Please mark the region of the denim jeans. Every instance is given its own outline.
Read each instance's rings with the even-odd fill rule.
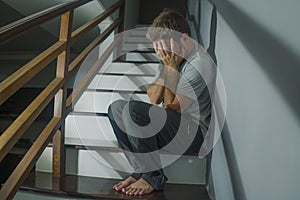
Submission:
[[[116,137],[118,141],[119,147],[123,149],[126,157],[136,172],[130,175],[136,179],[142,178],[148,182],[153,188],[155,190],[162,190],[167,179],[163,171],[160,160],[160,154],[164,152],[172,154],[182,155],[184,153],[197,153],[199,150],[203,141],[202,133],[200,127],[187,116],[182,115],[170,109],[165,109],[156,105],[152,105],[141,101],[133,101],[117,100],[110,105],[108,109],[108,116]]]

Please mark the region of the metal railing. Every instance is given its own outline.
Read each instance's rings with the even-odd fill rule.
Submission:
[[[62,176],[65,172],[65,158],[64,135],[65,118],[72,109],[72,104],[76,103],[82,94],[101,67],[114,50],[119,44],[119,40],[115,39],[103,54],[89,70],[81,81],[69,96],[67,93],[67,83],[80,66],[80,64],[92,50],[97,45],[102,42],[116,29],[121,33],[124,29],[124,0],[120,0],[104,12],[92,20],[88,22],[72,32],[73,17],[74,9],[86,4],[93,0],[78,0],[56,6],[33,15],[27,17],[3,27],[0,30],[0,44],[5,43],[52,19],[61,16],[60,31],[59,40],[19,69],[0,83],[0,105],[1,105],[33,78],[50,63],[57,58],[56,76],[16,119],[0,136],[0,163],[39,115],[52,100],[54,100],[54,110],[52,118],[48,123],[15,169],[1,188],[0,193],[0,199],[12,199],[40,156],[52,138],[53,148],[53,176]],[[70,48],[74,43],[116,11],[119,11],[119,18],[113,22],[110,26],[97,37],[69,64]]]

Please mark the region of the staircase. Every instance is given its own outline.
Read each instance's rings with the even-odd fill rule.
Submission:
[[[160,69],[160,63],[152,48],[137,48],[143,45],[142,34],[142,28],[138,31],[132,31],[129,37],[124,39],[123,48],[124,56],[120,59],[116,59],[106,63],[100,70],[81,97],[75,105],[72,111],[66,119],[65,143],[67,148],[67,167],[66,172],[68,175],[63,177],[57,181],[47,178],[41,178],[51,176],[52,156],[52,147],[48,146],[36,164],[36,172],[31,174],[20,189],[52,194],[59,194],[63,196],[69,195],[84,198],[123,199],[133,199],[138,198],[125,196],[122,193],[114,192],[111,187],[118,181],[128,176],[128,173],[113,169],[106,160],[124,160],[124,156],[121,150],[117,146],[117,142],[107,116],[107,110],[109,105],[114,101],[120,99],[135,99],[150,102],[145,90],[147,84],[154,81]],[[167,154],[161,155],[162,163],[173,162],[165,168],[165,172],[169,179],[165,192],[157,192],[138,199],[182,199],[183,195],[189,199],[199,199],[199,195],[204,197],[202,199],[208,199],[205,187],[205,179],[206,161],[197,157],[197,155],[184,155],[180,158],[176,155]],[[56,182],[62,182],[65,184],[64,189],[55,189]],[[44,179],[48,183],[41,183],[37,184],[34,180]],[[124,163],[128,168],[130,163]],[[77,187],[83,183],[83,188]],[[128,52],[130,48],[135,50]],[[23,195],[19,194],[19,199]],[[137,32],[137,35],[131,35]],[[76,187],[72,187],[75,183]],[[91,182],[96,184],[89,184]]]
[[[165,172],[169,179],[164,192],[157,192],[141,197],[130,197],[112,190],[112,186],[121,179],[125,178],[129,173],[113,169],[106,160],[125,160],[122,152],[117,146],[117,142],[107,117],[107,108],[114,101],[120,99],[135,99],[149,102],[146,92],[147,85],[155,80],[161,66],[158,59],[153,50],[151,44],[145,37],[146,28],[139,28],[134,31],[126,32],[123,37],[121,56],[117,57],[110,56],[100,69],[72,108],[67,108],[68,115],[65,120],[65,133],[64,142],[66,150],[66,175],[58,177],[52,176],[54,163],[53,163],[55,144],[49,143],[37,161],[26,179],[21,186],[14,199],[79,199],[83,198],[112,199],[185,199],[209,199],[205,186],[206,159],[201,159],[195,155],[171,155],[167,153],[161,155],[162,163],[166,165]],[[112,37],[116,32],[112,32],[108,38],[86,56],[86,59],[81,62],[82,67],[85,63],[96,61],[105,54],[113,43]],[[81,81],[80,67],[77,73],[79,74],[77,86],[77,78],[75,78],[74,91]],[[129,163],[123,163],[129,168]],[[118,24],[112,24],[113,28]],[[69,67],[69,73],[73,69]],[[51,106],[47,109],[53,110]]]

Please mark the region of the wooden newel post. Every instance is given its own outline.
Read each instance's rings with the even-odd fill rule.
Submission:
[[[62,87],[55,97],[54,108],[54,116],[61,116],[61,123],[60,130],[57,131],[53,138],[53,176],[61,176],[65,174],[65,148],[64,144],[65,128],[66,107],[67,89],[67,81],[68,65],[70,53],[70,40],[72,31],[73,15],[73,9],[72,11],[67,12],[61,16],[60,36],[59,41],[65,42],[66,46],[65,50],[59,55],[57,61],[57,65],[56,76],[64,78],[64,83]]]

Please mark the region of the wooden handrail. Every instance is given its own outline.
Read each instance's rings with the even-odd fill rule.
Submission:
[[[0,191],[0,197],[4,199],[12,199],[14,194],[16,193],[18,189],[29,173],[32,168],[34,164],[47,146],[50,140],[53,135],[58,129],[60,125],[61,118],[56,116],[52,118],[52,119],[44,129],[34,143],[27,152],[24,157],[13,172],[5,183],[2,187]]]
[[[57,42],[30,61],[10,76],[0,83],[0,105],[2,104],[33,78],[37,76],[41,70],[47,67],[51,62],[57,58],[56,76],[3,133],[0,137],[0,163],[4,158],[50,102],[54,98],[54,113],[51,120],[40,134],[34,143],[0,190],[0,200],[8,198],[12,198],[42,152],[52,137],[53,145],[53,158],[54,156],[53,174],[64,175],[64,164],[65,160],[64,155],[64,123],[67,113],[70,112],[72,101],[77,101],[101,67],[110,55],[119,44],[119,38],[114,40],[111,45],[95,64],[91,67],[86,75],[74,90],[72,94],[67,99],[67,84],[68,80],[77,69],[82,61],[92,50],[97,45],[105,40],[117,27],[120,32],[124,23],[122,13],[124,13],[125,0],[120,0],[104,12],[94,19],[80,27],[72,33],[73,15],[74,9],[93,0],[77,0],[57,6],[22,19],[6,26],[0,28],[0,44],[4,43],[56,17],[61,16],[60,38]],[[120,10],[119,19],[115,20],[104,32],[93,40],[78,56],[70,65],[68,60],[72,43],[74,43],[85,34],[104,20],[118,9]]]
[[[89,22],[83,25],[77,29],[72,33],[71,44],[73,44],[81,37],[93,28],[100,23],[109,16],[117,10],[123,3],[124,2],[120,1],[116,3],[104,12],[100,14],[100,15]]]
[[[2,134],[0,137],[0,163],[2,160],[7,154],[27,129],[34,121],[48,104],[54,97],[55,95],[63,85],[63,78],[55,78],[35,99],[19,116]]]
[[[80,65],[79,65],[94,48],[100,43],[104,41],[119,24],[119,20],[117,20],[109,26],[102,34],[97,37],[81,52],[72,62],[69,66],[69,71],[68,76],[71,77],[75,72]]]
[[[55,6],[48,9],[35,14],[29,16],[12,23],[9,24],[0,28],[0,44],[2,44],[20,35],[25,33],[38,26],[50,20],[60,16],[64,13],[70,10],[72,10],[89,2],[93,0],[77,0],[70,2],[66,3]]]
[[[62,53],[66,47],[66,43],[64,42],[59,41],[30,61],[25,65],[0,83],[0,105],[3,103],[10,97],[18,90],[22,87],[36,75],[43,69],[51,62],[55,59],[56,59],[58,55]]]
[[[60,116],[62,118],[61,123],[61,128],[60,126],[61,131],[58,131],[54,136],[52,140],[53,146],[52,152],[53,154],[52,172],[54,176],[60,176],[64,175],[65,171],[65,159],[64,138],[65,120],[66,114],[65,109],[66,111],[67,86],[68,68],[70,52],[70,43],[72,28],[74,12],[73,10],[64,13],[61,17],[61,23],[60,28],[59,41],[63,41],[66,42],[66,48],[64,52],[58,56],[57,63],[56,72],[56,76],[64,78],[64,83],[62,87],[59,92],[55,95],[54,102],[54,115]]]

